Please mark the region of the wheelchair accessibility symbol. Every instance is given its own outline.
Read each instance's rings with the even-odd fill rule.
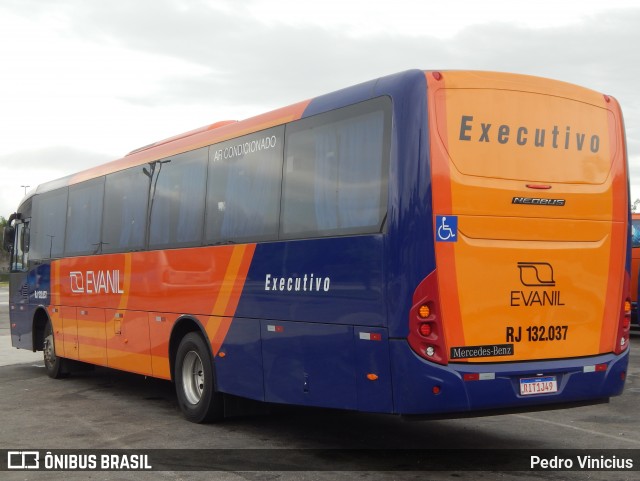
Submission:
[[[458,220],[457,216],[449,216],[436,216],[436,240],[440,242],[457,242],[457,224]]]

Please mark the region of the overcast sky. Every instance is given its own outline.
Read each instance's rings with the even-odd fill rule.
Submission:
[[[0,215],[8,217],[24,195],[24,188],[117,158],[142,145],[224,119],[238,120],[359,82],[411,68],[495,70],[543,76],[575,83],[612,95],[620,101],[625,117],[633,199],[640,198],[640,3],[636,0],[482,0],[337,0],[0,0]]]

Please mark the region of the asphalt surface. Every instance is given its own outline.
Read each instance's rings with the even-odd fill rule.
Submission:
[[[624,394],[605,404],[571,409],[467,419],[410,422],[394,416],[300,408],[278,408],[267,414],[234,417],[213,425],[194,425],[181,418],[172,383],[101,368],[77,373],[65,380],[52,380],[45,375],[40,354],[11,349],[8,331],[6,288],[0,288],[0,450],[97,449],[184,449],[260,449],[270,456],[302,449],[324,450],[329,449],[430,450],[457,449],[464,458],[465,450],[492,449],[524,449],[533,451],[568,449],[595,449],[640,450],[640,421],[637,414],[640,400],[640,353],[640,336],[632,339],[631,363]],[[233,469],[213,473],[168,471],[152,472],[0,472],[0,480],[55,479],[162,479],[279,480],[390,479],[405,480],[498,479],[502,480],[531,479],[640,479],[639,471],[593,472],[518,472],[412,471],[388,472],[366,471],[366,466],[359,466],[356,471],[331,471],[331,459],[326,459],[328,470],[310,471],[302,458],[298,471],[246,471],[241,460]]]

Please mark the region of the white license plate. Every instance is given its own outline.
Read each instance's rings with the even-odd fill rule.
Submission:
[[[520,393],[522,396],[531,395],[553,393],[558,391],[557,381],[555,376],[545,376],[547,377],[524,378],[520,379]]]

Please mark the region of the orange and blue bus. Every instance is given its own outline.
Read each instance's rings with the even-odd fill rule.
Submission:
[[[603,402],[623,391],[628,362],[631,258],[628,171],[621,110],[615,98],[567,83],[528,76],[487,72],[413,70],[377,79],[242,121],[224,121],[140,148],[118,160],[39,186],[22,201],[4,234],[5,247],[11,251],[10,306],[12,345],[44,353],[46,372],[53,378],[65,376],[76,361],[174,381],[181,410],[190,421],[201,422],[223,418],[225,398],[231,395],[258,401],[405,415],[450,416],[529,410]]]
[[[638,279],[640,271],[640,214],[636,213],[632,213],[631,239],[632,245],[631,278],[631,302],[632,306],[631,323],[632,328],[636,330],[640,328],[640,324],[637,313],[638,303],[638,287],[639,289]]]

